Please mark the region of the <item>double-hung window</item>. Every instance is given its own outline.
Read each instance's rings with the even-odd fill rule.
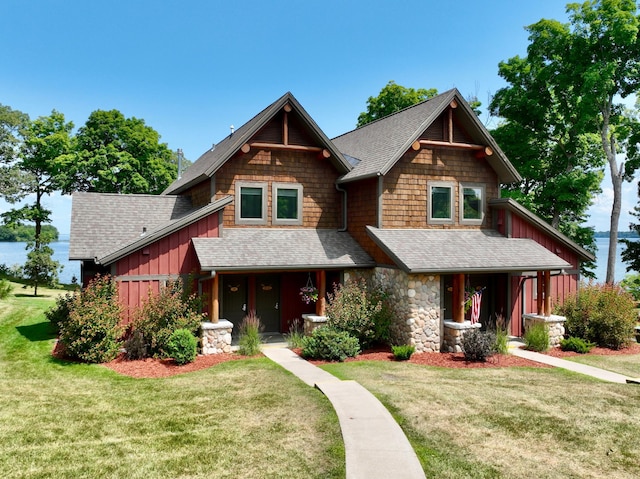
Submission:
[[[267,183],[257,182],[244,182],[240,181],[236,183],[236,199],[235,218],[237,224],[266,224],[267,216]]]
[[[433,224],[453,223],[454,217],[454,194],[455,184],[451,182],[430,182],[428,186],[429,191],[428,200],[428,223]]]
[[[303,189],[302,185],[293,183],[272,183],[272,206],[273,224],[282,225],[302,225],[303,215],[302,216],[303,206]]]

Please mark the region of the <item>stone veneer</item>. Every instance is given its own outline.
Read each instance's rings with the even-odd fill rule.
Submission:
[[[326,325],[327,321],[326,316],[320,316],[313,314],[301,314],[304,322],[303,327],[303,332],[305,336],[311,335],[314,330],[321,326]]]
[[[451,352],[456,353],[463,352],[462,344],[462,340],[466,332],[473,329],[477,329],[481,328],[481,323],[472,323],[469,321],[465,321],[461,323],[448,320],[444,320],[444,336],[442,348],[444,352]]]
[[[221,319],[218,323],[204,322],[201,325],[202,338],[201,336],[201,354],[206,355],[225,353],[231,353],[231,347],[233,324],[227,320]]]
[[[426,352],[440,352],[441,336],[440,311],[440,277],[436,275],[420,274],[409,274],[394,268],[377,267],[373,272],[369,270],[360,270],[344,273],[345,280],[361,278],[368,280],[381,287],[390,294],[390,298],[394,312],[394,320],[391,326],[391,333],[392,341],[396,344],[409,344],[414,346],[417,353]]]
[[[557,347],[560,345],[560,341],[564,338],[565,330],[564,324],[566,320],[566,317],[556,315],[544,316],[536,314],[523,314],[525,331],[534,324],[541,323],[546,325],[549,335],[549,343],[550,347]]]

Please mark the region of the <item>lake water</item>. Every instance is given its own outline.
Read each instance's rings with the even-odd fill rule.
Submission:
[[[60,282],[66,284],[71,283],[72,277],[80,278],[80,261],[68,261],[69,249],[69,244],[68,237],[61,236],[61,241],[50,244],[54,252],[53,258],[65,267],[59,275]],[[16,264],[22,265],[26,260],[27,251],[25,249],[27,243],[22,243],[0,242],[0,263],[9,266]],[[595,274],[598,282],[604,282],[606,275],[606,259],[608,251],[609,238],[596,238],[597,248],[598,247]],[[625,263],[623,263],[621,257],[622,245],[619,245],[617,251],[617,257],[615,277],[616,281],[622,280],[627,273]]]

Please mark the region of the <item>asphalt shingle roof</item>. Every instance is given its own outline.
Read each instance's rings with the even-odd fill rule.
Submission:
[[[545,270],[554,270],[572,268],[571,264],[562,259],[531,239],[518,239],[508,238],[493,230],[468,230],[436,229],[430,230],[408,229],[380,229],[368,226],[367,231],[369,235],[404,271],[417,273],[490,272],[515,272]]]
[[[205,270],[228,271],[282,269],[371,267],[376,265],[372,259],[348,233],[335,230],[244,228],[224,228],[222,238],[196,238],[192,239],[201,267]]]

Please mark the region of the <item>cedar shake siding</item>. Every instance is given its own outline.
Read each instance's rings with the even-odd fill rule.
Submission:
[[[184,193],[184,195],[189,197],[194,208],[205,206],[211,202],[211,185],[210,181],[204,181],[191,188]]]
[[[216,199],[228,196],[235,196],[236,182],[243,181],[267,183],[266,197],[267,203],[266,221],[261,227],[292,227],[273,224],[272,207],[272,184],[277,183],[289,183],[303,186],[303,211],[301,228],[336,229],[341,227],[341,193],[337,191],[335,184],[339,174],[327,159],[319,158],[315,152],[307,152],[259,149],[245,154],[239,153],[223,165],[215,174]],[[225,208],[223,223],[225,227],[244,227],[236,224],[235,215],[238,199]]]
[[[471,151],[423,148],[418,151],[409,150],[384,177],[382,228],[478,228],[478,225],[471,226],[460,224],[460,207],[459,202],[461,184],[483,185],[485,189],[485,217],[481,227],[491,227],[492,219],[487,200],[499,197],[498,180],[497,175],[484,159],[477,159]],[[450,182],[455,185],[454,192],[453,222],[439,225],[428,224],[427,218],[429,205],[428,188],[430,181]]]

